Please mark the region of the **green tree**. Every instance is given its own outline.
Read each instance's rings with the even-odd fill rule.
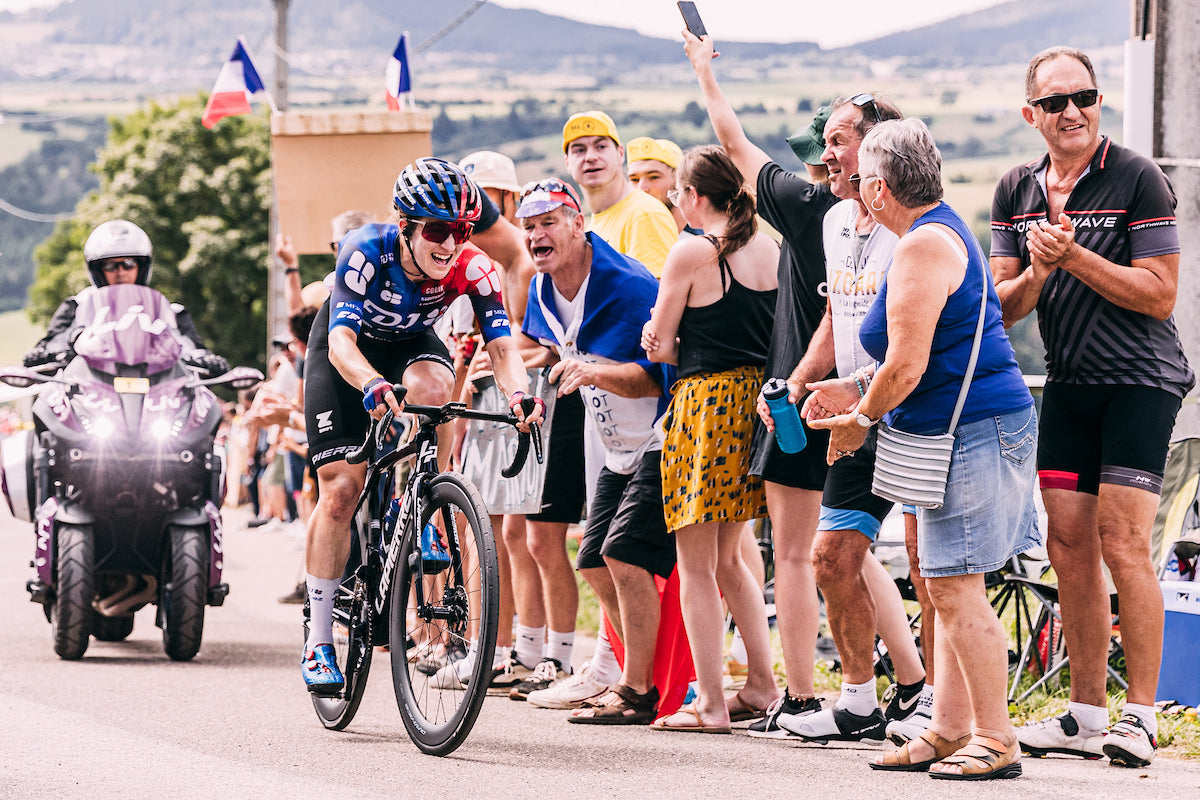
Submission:
[[[58,224],[49,238],[34,251],[37,274],[30,292],[29,316],[36,322],[46,322],[63,299],[89,285],[81,249],[88,234],[99,222],[119,218],[128,219],[147,231],[154,248],[151,285],[171,300],[185,304],[207,344],[235,364],[262,364],[266,309],[270,167],[268,126],[263,114],[228,118],[209,131],[199,124],[205,98],[197,95],[167,106],[154,104],[127,117],[110,120],[110,135],[92,168],[100,177],[100,189],[78,202],[73,220]]]

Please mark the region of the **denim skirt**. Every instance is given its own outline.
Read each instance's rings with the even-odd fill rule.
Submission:
[[[917,509],[919,569],[923,577],[945,577],[989,572],[1000,568],[1014,556],[1042,543],[1035,512],[1037,421],[1034,406],[957,426],[944,505],[939,509]]]

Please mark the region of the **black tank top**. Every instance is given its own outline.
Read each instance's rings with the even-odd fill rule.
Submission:
[[[705,372],[719,372],[746,366],[764,367],[766,359],[778,290],[756,291],[748,289],[735,280],[726,260],[720,258],[719,265],[724,293],[715,303],[701,307],[686,307],[681,317],[678,332],[680,342],[677,374],[679,378]],[[707,234],[705,239],[720,249],[715,237]]]

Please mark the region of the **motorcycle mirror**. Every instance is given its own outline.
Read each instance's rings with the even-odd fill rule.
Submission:
[[[38,382],[43,382],[45,377],[26,369],[18,367],[0,370],[0,381],[16,388],[26,388]]]
[[[249,367],[236,367],[216,377],[198,381],[196,385],[229,385],[233,388],[238,390],[251,388],[263,380],[264,376],[259,370]]]

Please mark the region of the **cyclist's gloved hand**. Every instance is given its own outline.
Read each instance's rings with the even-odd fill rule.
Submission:
[[[517,391],[510,396],[508,404],[511,411],[528,424],[544,421],[546,410],[545,402],[539,397],[535,395],[527,395],[522,391]]]
[[[228,362],[225,358],[204,350],[194,350],[184,355],[181,360],[186,364],[196,368],[212,376],[220,375],[228,371],[229,367]]]
[[[377,375],[362,386],[363,398],[363,406],[368,413],[373,411],[378,407],[386,404],[385,395],[392,390],[392,384],[381,376]]]

